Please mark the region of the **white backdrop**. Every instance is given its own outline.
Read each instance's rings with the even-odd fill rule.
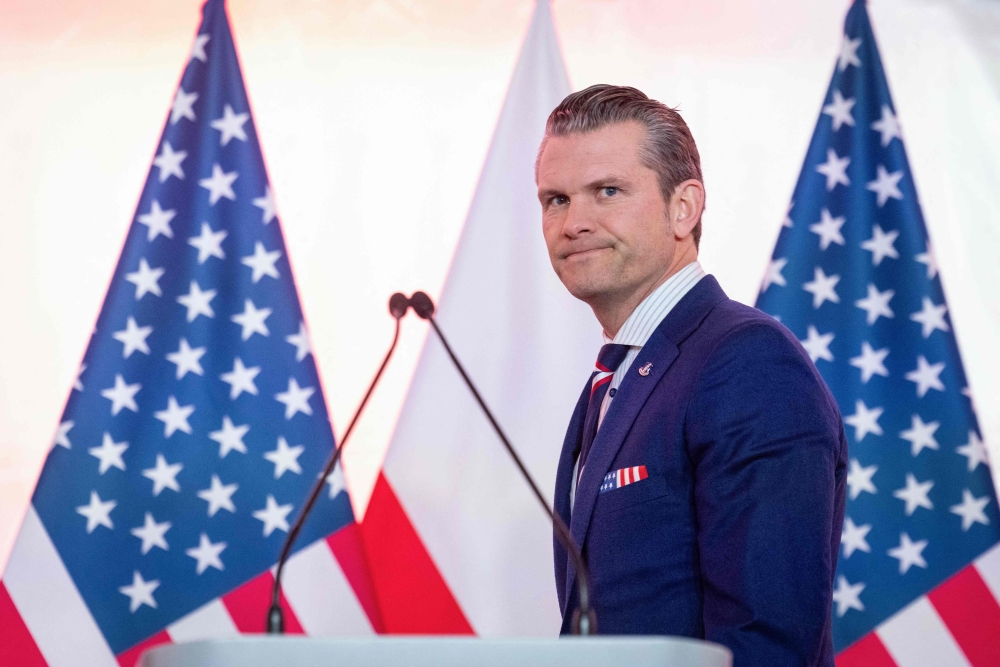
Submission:
[[[392,291],[423,289],[436,296],[444,279],[531,11],[531,0],[230,0],[230,14],[258,129],[335,426],[342,430],[392,335],[385,303]],[[28,0],[0,0],[0,566],[4,562],[94,324],[198,20],[198,0],[39,3]],[[847,0],[555,0],[554,13],[572,83],[577,89],[598,82],[631,84],[682,110],[701,149],[708,195],[702,261],[734,298],[752,303],[808,144],[837,53]],[[996,0],[871,0],[870,8],[986,440],[1000,462],[1000,44],[1000,3]],[[346,454],[347,473],[357,512],[363,512],[427,328],[411,318],[395,360]]]

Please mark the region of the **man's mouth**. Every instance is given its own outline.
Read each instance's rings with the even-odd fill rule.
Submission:
[[[602,246],[600,247],[590,248],[577,250],[567,253],[563,258],[567,260],[573,258],[578,259],[582,259],[603,250],[608,250],[611,248],[606,246]]]

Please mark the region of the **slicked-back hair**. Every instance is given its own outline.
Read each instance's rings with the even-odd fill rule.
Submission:
[[[549,138],[593,131],[618,123],[641,122],[646,129],[646,140],[640,151],[640,159],[643,165],[657,173],[660,189],[664,202],[668,205],[677,186],[686,180],[693,179],[703,183],[699,152],[688,126],[677,111],[658,101],[651,99],[634,87],[599,84],[568,95],[550,114],[536,160],[536,181],[541,155]],[[691,233],[697,248],[700,243],[702,225],[700,218]]]

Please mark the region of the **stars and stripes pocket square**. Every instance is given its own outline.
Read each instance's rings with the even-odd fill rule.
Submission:
[[[609,472],[604,478],[600,488],[600,493],[603,494],[640,481],[648,479],[648,473],[645,465],[640,465],[620,469]]]

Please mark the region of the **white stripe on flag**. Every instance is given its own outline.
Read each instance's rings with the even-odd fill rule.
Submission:
[[[994,598],[1000,601],[1000,545],[999,543],[977,559],[974,564],[980,575],[992,594]]]
[[[3,580],[14,603],[49,667],[86,665],[90,667],[118,667],[117,661],[73,582],[32,505],[29,505],[19,535],[9,558]],[[128,602],[123,595],[122,604]]]
[[[205,639],[238,636],[240,633],[220,598],[217,598],[180,619],[167,627],[167,632],[175,643]]]
[[[373,628],[326,540],[320,540],[290,557],[285,567],[282,584],[285,597],[308,636],[319,636],[373,634]]]
[[[899,667],[924,667],[931,664],[937,667],[970,667],[969,663],[959,646],[926,596],[922,596],[877,628],[878,636]]]

